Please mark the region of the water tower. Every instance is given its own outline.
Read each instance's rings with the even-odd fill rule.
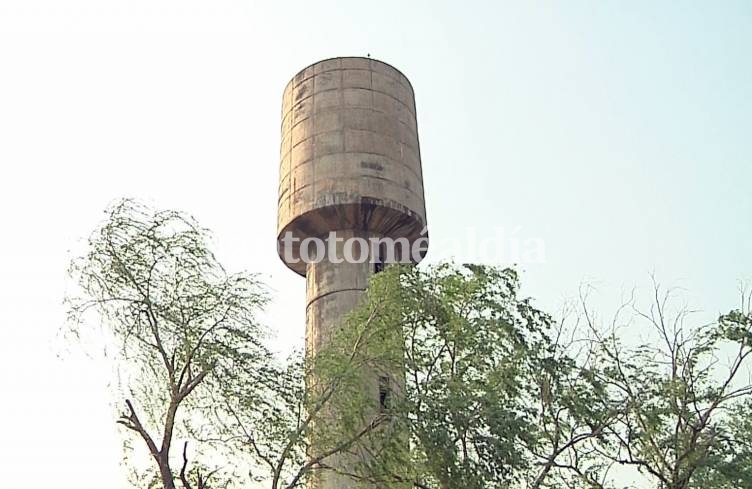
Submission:
[[[329,261],[328,257],[317,263],[301,261],[300,245],[307,238],[326,239],[332,231],[345,240],[352,238],[405,238],[410,244],[425,236],[426,218],[421,163],[413,88],[408,79],[398,70],[386,63],[369,58],[347,57],[328,59],[312,64],[296,74],[284,89],[281,131],[282,135],[278,213],[278,252],[289,268],[306,278],[307,290],[306,313],[306,355],[315,355],[340,320],[357,305],[365,290],[370,275],[380,270],[381,264],[370,259],[358,263]],[[334,472],[316,478],[313,485],[317,489],[349,489],[355,486],[350,479]],[[372,391],[375,400],[384,395],[384,380],[375,371],[372,378],[364,379],[364,389]],[[328,465],[347,464],[345,457],[335,457]],[[414,263],[422,259],[422,254],[413,253],[410,260]],[[309,257],[315,256],[314,247],[310,247]],[[295,241],[284,241],[285,236],[293,237]]]

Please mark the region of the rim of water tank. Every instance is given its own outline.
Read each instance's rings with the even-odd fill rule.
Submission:
[[[407,82],[414,95],[415,91],[410,78],[405,73],[391,64],[376,58],[359,56],[336,56],[334,57],[325,58],[309,64],[297,71],[285,86],[282,93],[284,93],[290,85],[300,73],[315,65],[332,60],[345,59],[359,59],[373,61],[389,67],[399,73]]]

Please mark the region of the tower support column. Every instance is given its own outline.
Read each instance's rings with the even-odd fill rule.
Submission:
[[[306,269],[307,296],[306,307],[306,355],[314,356],[326,346],[349,313],[353,311],[363,300],[369,278],[373,272],[374,265],[371,261],[369,238],[374,236],[364,231],[352,230],[340,230],[335,233],[337,240],[328,244],[324,260],[308,263]],[[318,472],[311,478],[310,489],[361,489],[373,487],[369,484],[358,483],[346,475],[332,470]],[[363,456],[360,444],[356,442],[350,450],[327,457],[326,465],[334,467],[343,472],[351,472],[355,469],[359,456]],[[367,371],[363,373],[362,388],[367,396],[378,399],[378,373]],[[332,421],[331,426],[335,426],[338,413],[326,410],[318,421],[319,426],[313,431],[320,433],[327,429],[326,419],[331,417]],[[351,257],[358,261],[346,260],[345,248],[349,249]]]

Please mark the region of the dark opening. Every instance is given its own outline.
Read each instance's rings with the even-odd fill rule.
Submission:
[[[379,376],[379,402],[380,410],[384,411],[390,408],[391,401],[390,396],[391,392],[390,391],[389,378],[385,376]]]
[[[374,258],[374,273],[378,273],[384,270],[385,266],[386,252],[385,244],[380,242],[378,249],[375,250],[376,254]]]

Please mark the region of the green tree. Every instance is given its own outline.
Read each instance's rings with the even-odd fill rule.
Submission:
[[[427,269],[390,267],[371,281],[365,304],[350,317],[338,341],[352,345],[352,335],[368,338],[367,357],[362,362],[370,371],[402,372],[395,402],[387,412],[389,428],[374,430],[369,437],[370,456],[365,458],[357,476],[384,486],[403,485],[424,489],[528,487],[540,488],[578,481],[600,480],[606,467],[589,446],[612,419],[613,409],[595,409],[605,387],[588,367],[577,363],[569,354],[561,332],[551,318],[519,295],[519,280],[514,270],[480,266],[441,266]]]
[[[621,465],[635,467],[656,489],[729,488],[752,487],[751,473],[752,461],[750,419],[752,348],[752,321],[748,299],[742,308],[720,316],[717,321],[697,327],[689,324],[690,312],[685,307],[672,312],[671,291],[663,293],[656,284],[654,299],[649,311],[642,311],[629,304],[623,310],[633,310],[624,321],[617,316],[608,332],[602,334],[586,307],[585,316],[593,334],[593,354],[601,365],[600,380],[609,386],[607,395],[613,405],[622,407],[615,421],[605,429],[606,440],[599,449],[603,457]],[[634,327],[636,321],[649,325],[654,335],[650,340],[631,347],[619,336],[620,326]]]
[[[268,334],[256,318],[269,297],[254,275],[227,273],[210,250],[210,234],[189,216],[175,211],[155,211],[130,200],[123,200],[108,208],[105,219],[90,237],[86,254],[72,261],[70,272],[80,286],[80,296],[69,299],[72,330],[83,336],[97,319],[116,346],[122,380],[123,409],[117,420],[131,436],[125,439],[130,447],[137,441],[153,461],[153,470],[137,474],[136,486],[193,489],[213,487],[244,487],[249,480],[242,472],[251,471],[250,478],[273,489],[290,489],[303,486],[312,473],[328,469],[328,460],[351,448],[370,428],[339,438],[332,436],[315,450],[309,441],[313,425],[330,421],[334,403],[363,396],[356,374],[362,353],[355,346],[347,360],[333,367],[324,354],[314,363],[295,353],[285,362],[279,362],[264,344]]]
[[[206,487],[209,479],[221,477],[207,451],[198,453],[196,461],[189,467],[186,441],[222,437],[209,422],[213,402],[223,402],[229,386],[244,386],[244,395],[254,404],[262,406],[269,381],[275,377],[270,354],[261,342],[265,334],[255,316],[268,299],[260,283],[252,275],[227,273],[209,250],[208,233],[187,215],[171,211],[155,212],[130,200],[122,200],[108,209],[106,219],[91,236],[87,253],[72,262],[70,270],[83,291],[82,297],[70,301],[70,311],[76,331],[91,323],[83,319],[88,311],[96,312],[102,324],[116,342],[124,368],[126,399],[118,423],[142,440],[158,472],[158,480],[165,489],[174,489],[178,479],[186,489]],[[185,440],[182,455],[173,453],[173,445],[178,437]]]
[[[751,487],[750,358],[752,347],[752,320],[749,305],[723,315],[714,323],[693,328],[688,310],[668,314],[670,294],[662,295],[657,287],[653,306],[647,313],[625,305],[604,334],[587,306],[570,327],[560,324],[519,295],[519,280],[514,270],[472,265],[444,265],[425,269],[392,267],[372,279],[364,306],[350,316],[337,341],[353,345],[353,335],[366,340],[364,366],[372,371],[402,372],[397,401],[388,411],[388,427],[369,433],[370,456],[364,457],[356,475],[384,487],[402,487],[403,483],[419,489],[484,488],[596,488],[623,487],[618,478],[631,469],[643,474],[645,487],[675,489]],[[657,333],[649,341],[629,345],[620,326]],[[338,426],[346,430],[362,425],[367,419],[357,418],[357,422]],[[622,321],[623,312],[631,310],[628,321]]]
[[[91,311],[116,343],[123,376],[123,408],[117,420],[153,461],[148,487],[195,489],[245,486],[249,477],[271,489],[299,488],[326,471],[338,470],[379,487],[397,489],[606,488],[619,486],[610,471],[615,465],[635,468],[654,489],[725,489],[752,486],[752,385],[748,378],[752,344],[751,302],[698,329],[687,325],[688,311],[668,314],[669,295],[656,294],[653,306],[647,313],[634,309],[626,325],[647,321],[658,340],[630,346],[621,335],[619,315],[604,332],[585,303],[574,324],[558,323],[520,294],[519,276],[511,269],[472,265],[419,268],[390,267],[373,277],[362,305],[335,327],[331,340],[314,359],[296,353],[283,363],[264,346],[267,333],[256,318],[268,297],[254,275],[227,273],[210,251],[208,232],[187,215],[172,211],[156,212],[126,199],[108,209],[106,219],[91,236],[87,253],[72,262],[71,273],[81,286],[82,296],[69,302],[75,332],[86,333]],[[373,375],[388,382],[389,403],[380,397],[382,386],[363,385]]]

